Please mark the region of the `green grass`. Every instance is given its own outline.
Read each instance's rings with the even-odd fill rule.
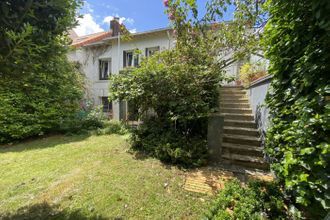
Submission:
[[[109,136],[55,136],[22,143],[7,147],[0,147],[0,219],[94,219],[200,219],[209,204],[210,197],[185,191],[182,187],[184,183],[184,172],[175,167],[164,165],[155,159],[138,157],[129,152],[129,146],[124,136],[111,135]]]

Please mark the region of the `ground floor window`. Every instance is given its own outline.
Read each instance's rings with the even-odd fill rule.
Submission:
[[[101,101],[103,109],[103,112],[108,113],[112,116],[113,109],[112,102],[109,101],[108,97],[104,97],[106,96],[102,97],[101,96]]]

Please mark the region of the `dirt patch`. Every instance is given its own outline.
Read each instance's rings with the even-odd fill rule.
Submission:
[[[185,190],[195,192],[207,194],[213,194],[220,190],[224,188],[224,183],[230,179],[234,178],[234,174],[231,172],[223,170],[215,170],[207,168],[201,168],[188,173],[186,176],[184,187]]]
[[[240,180],[243,184],[250,180],[259,180],[269,182],[273,181],[274,177],[270,174],[267,173],[253,172],[242,173],[217,167],[206,167],[189,171],[188,171],[185,177],[185,182],[183,188],[188,191],[206,194],[210,195],[215,194],[220,190],[224,188],[226,182],[231,179],[236,178]]]

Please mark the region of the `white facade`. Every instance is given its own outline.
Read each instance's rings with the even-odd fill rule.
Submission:
[[[70,61],[79,62],[81,66],[81,70],[85,73],[87,80],[87,84],[89,88],[87,92],[89,97],[93,100],[95,105],[102,105],[102,97],[108,97],[110,80],[104,80],[100,79],[100,69],[99,71],[100,60],[108,61],[110,75],[120,73],[118,72],[124,68],[124,51],[132,51],[138,49],[143,52],[140,56],[145,56],[145,52],[147,48],[152,48],[159,47],[160,51],[167,50],[174,46],[174,40],[171,36],[171,29],[160,29],[158,30],[134,34],[132,35],[132,39],[128,41],[118,41],[118,37],[110,37],[94,43],[77,48],[69,53],[68,57]],[[112,117],[118,121],[120,118],[120,105],[116,102],[112,102]]]
[[[147,48],[154,48],[158,47],[160,51],[166,50],[172,48],[175,44],[175,40],[172,36],[172,30],[168,28],[134,34],[130,37],[132,37],[129,41],[119,40],[118,36],[104,38],[104,39],[77,48],[71,51],[68,55],[69,60],[79,63],[83,72],[86,76],[88,88],[86,92],[88,97],[93,100],[95,105],[102,105],[102,97],[105,101],[109,93],[109,87],[110,81],[102,79],[100,75],[100,65],[103,67],[103,70],[108,70],[109,75],[118,74],[124,67],[124,52],[133,51],[137,49],[143,53],[138,56],[145,56]],[[127,115],[127,104],[121,105],[117,102],[112,102],[111,110],[113,119],[118,120],[125,119],[125,116],[121,115],[122,111]],[[240,62],[236,62],[226,68],[227,74],[230,76],[238,76],[240,66]],[[229,53],[221,59],[226,59],[233,55]],[[106,63],[100,64],[100,60],[101,61]]]

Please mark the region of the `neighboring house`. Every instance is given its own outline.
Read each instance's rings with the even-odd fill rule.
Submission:
[[[122,30],[126,30],[125,26],[119,24],[118,17],[110,22],[110,30],[106,32],[102,32],[85,36],[79,37],[72,31],[69,32],[72,42],[73,49],[69,52],[68,57],[70,61],[77,62],[81,68],[82,72],[86,75],[89,86],[88,93],[93,100],[95,105],[103,105],[103,110],[108,113],[111,118],[118,120],[128,120],[128,107],[127,103],[109,102],[108,98],[109,88],[109,77],[113,74],[118,74],[120,70],[126,67],[138,66],[142,56],[146,57],[150,56],[156,52],[166,50],[172,48],[175,44],[175,40],[173,36],[173,32],[171,28],[164,28],[131,34],[131,38],[129,41],[119,40]],[[232,67],[228,68],[228,72],[236,75],[238,72],[238,64],[234,64]],[[137,55],[134,51],[137,49],[143,52]]]

